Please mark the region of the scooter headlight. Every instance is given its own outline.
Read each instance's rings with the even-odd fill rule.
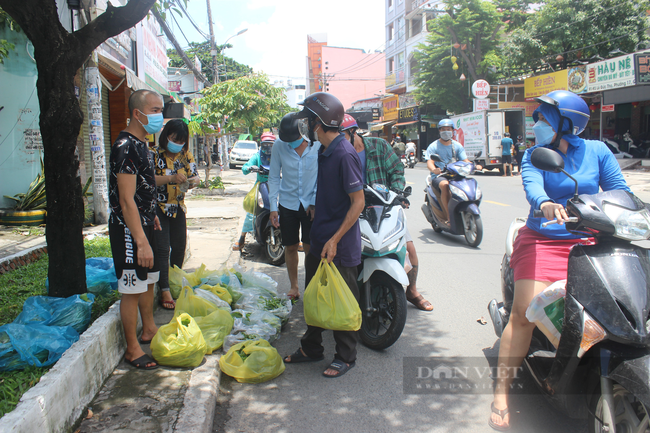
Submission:
[[[397,223],[393,229],[387,234],[383,240],[382,244],[385,244],[402,231],[405,225],[404,216],[404,215],[402,208],[398,209],[398,218]]]
[[[389,253],[394,250],[398,248],[400,241],[400,239],[397,239],[390,245],[386,247],[381,248],[380,251],[380,255],[384,255]]]
[[[479,200],[482,198],[482,192],[479,186],[477,184],[476,189],[476,194],[475,192],[476,198],[474,199]]]
[[[578,353],[578,357],[580,358],[592,347],[606,338],[606,332],[598,322],[590,315],[585,311],[583,311],[583,334]]]
[[[258,190],[257,198],[258,206],[263,209],[264,207],[264,201],[261,193]]]
[[[463,190],[453,185],[449,184],[450,192],[451,190],[452,195],[456,195],[458,197],[463,201],[469,201],[467,196]]]
[[[470,175],[472,171],[473,167],[473,164],[469,163],[465,163],[467,164],[458,164],[454,167],[460,176],[466,177]]]
[[[650,213],[645,209],[634,211],[612,204],[608,203],[603,205],[603,211],[612,222],[613,220],[615,227],[615,236],[625,240],[634,241],[644,240],[650,238]]]
[[[367,235],[363,233],[361,233],[361,237],[362,241],[368,243],[366,244],[371,245],[371,242]]]

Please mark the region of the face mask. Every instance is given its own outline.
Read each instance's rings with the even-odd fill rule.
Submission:
[[[546,145],[551,143],[554,136],[555,132],[551,126],[545,122],[540,120],[536,122],[532,129],[533,129],[537,144]]]
[[[303,139],[302,137],[292,142],[287,143],[292,147],[290,148],[295,149],[301,145],[303,141]]]
[[[314,139],[315,139],[314,141],[318,142],[320,141],[319,138],[317,130],[317,127],[315,127],[313,132],[314,134]]]
[[[184,145],[182,144],[178,144],[171,141],[168,141],[167,146],[167,150],[170,152],[175,154],[180,152],[183,149]]]
[[[447,141],[451,140],[453,136],[453,132],[451,131],[441,131],[440,133],[440,137],[443,141]]]
[[[145,125],[140,122],[144,128],[146,132],[150,134],[154,134],[158,132],[162,129],[163,123],[163,113],[155,113],[153,114],[145,115],[148,119],[148,124]],[[138,110],[143,114],[142,111]]]

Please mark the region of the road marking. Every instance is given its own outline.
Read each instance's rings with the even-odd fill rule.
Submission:
[[[509,207],[512,205],[505,204],[498,202],[487,200],[483,200],[483,202],[485,202],[498,205],[500,206]]]
[[[408,185],[412,185],[416,183],[414,182],[408,182],[407,180],[406,184]]]

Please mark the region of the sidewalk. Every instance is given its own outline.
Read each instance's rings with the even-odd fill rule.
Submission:
[[[70,413],[88,417],[72,431],[89,432],[198,432],[211,431],[220,375],[218,364],[220,350],[206,357],[202,365],[192,370],[162,367],[152,371],[136,370],[122,360],[125,346],[119,315],[119,305],[115,304],[96,324],[101,328],[91,333],[92,327],[87,331],[88,335],[73,346],[39,384],[26,393],[16,410],[0,419],[0,432],[9,426],[12,431],[39,431],[60,431],[55,422],[50,423],[50,416],[65,421],[66,430],[72,427]],[[224,264],[238,263],[239,253],[232,253],[231,246],[238,236],[245,213],[242,208],[242,199],[255,182],[255,176],[243,176],[240,170],[224,170],[222,178],[226,187],[224,194],[206,195],[205,191],[188,198],[188,248],[190,255],[183,268],[191,271],[204,263],[208,269],[218,269]],[[0,263],[16,259],[27,252],[45,246],[45,236],[25,236],[11,227],[0,227]],[[174,313],[157,307],[154,316],[158,326],[169,323]],[[97,385],[65,385],[71,381],[65,377],[75,379],[82,378]],[[106,225],[99,225],[83,231],[85,233],[106,232]],[[68,398],[72,401],[55,407],[49,401]],[[211,170],[211,178],[219,174],[219,168]],[[104,339],[99,338],[99,334],[113,334]],[[149,346],[142,347],[150,354]],[[204,169],[199,172],[204,178]]]

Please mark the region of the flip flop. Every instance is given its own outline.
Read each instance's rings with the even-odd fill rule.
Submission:
[[[141,339],[139,339],[139,344],[144,345],[150,344],[152,340],[152,339],[147,340]]]
[[[326,375],[324,371],[322,376],[329,378],[336,378],[341,376],[351,369],[356,365],[355,362],[348,364],[335,358],[329,366],[328,369],[332,369],[338,371],[338,374],[334,375]]]
[[[292,295],[287,294],[287,297],[293,301],[294,301],[294,302],[299,300],[300,298],[300,294]]]
[[[160,305],[163,309],[168,310],[174,310],[175,308],[175,302],[174,300],[168,301],[166,301],[161,298]],[[165,306],[165,304],[170,305],[171,305],[171,307]]]
[[[301,349],[299,348],[292,354],[287,357],[284,358],[284,362],[287,363],[296,363],[311,362],[315,362],[320,361],[324,359],[324,357],[322,354],[320,357],[316,358],[309,357],[303,354]],[[287,359],[289,356],[291,359],[289,362]]]
[[[428,301],[424,299],[422,295],[420,295],[414,298],[407,298],[407,301],[414,305],[417,308],[423,311],[427,311],[428,312],[433,311],[433,308],[429,309],[426,308],[429,306],[433,307],[431,303]]]
[[[232,248],[233,251],[241,251],[243,247],[242,246],[241,247],[239,242],[235,242],[235,243]]]
[[[489,426],[495,430],[500,431],[509,431],[511,427],[510,424],[497,424],[493,422],[491,416],[488,421]],[[494,403],[491,403],[491,412],[500,416],[503,422],[505,415],[509,413],[508,407],[503,410],[499,410],[495,408]]]
[[[300,242],[298,248],[298,252],[304,252],[303,244],[304,243]]]
[[[136,359],[131,361],[124,359],[130,364],[137,369],[150,370],[157,369],[159,366],[154,359],[146,354]],[[155,365],[147,367],[148,363],[155,363]]]

